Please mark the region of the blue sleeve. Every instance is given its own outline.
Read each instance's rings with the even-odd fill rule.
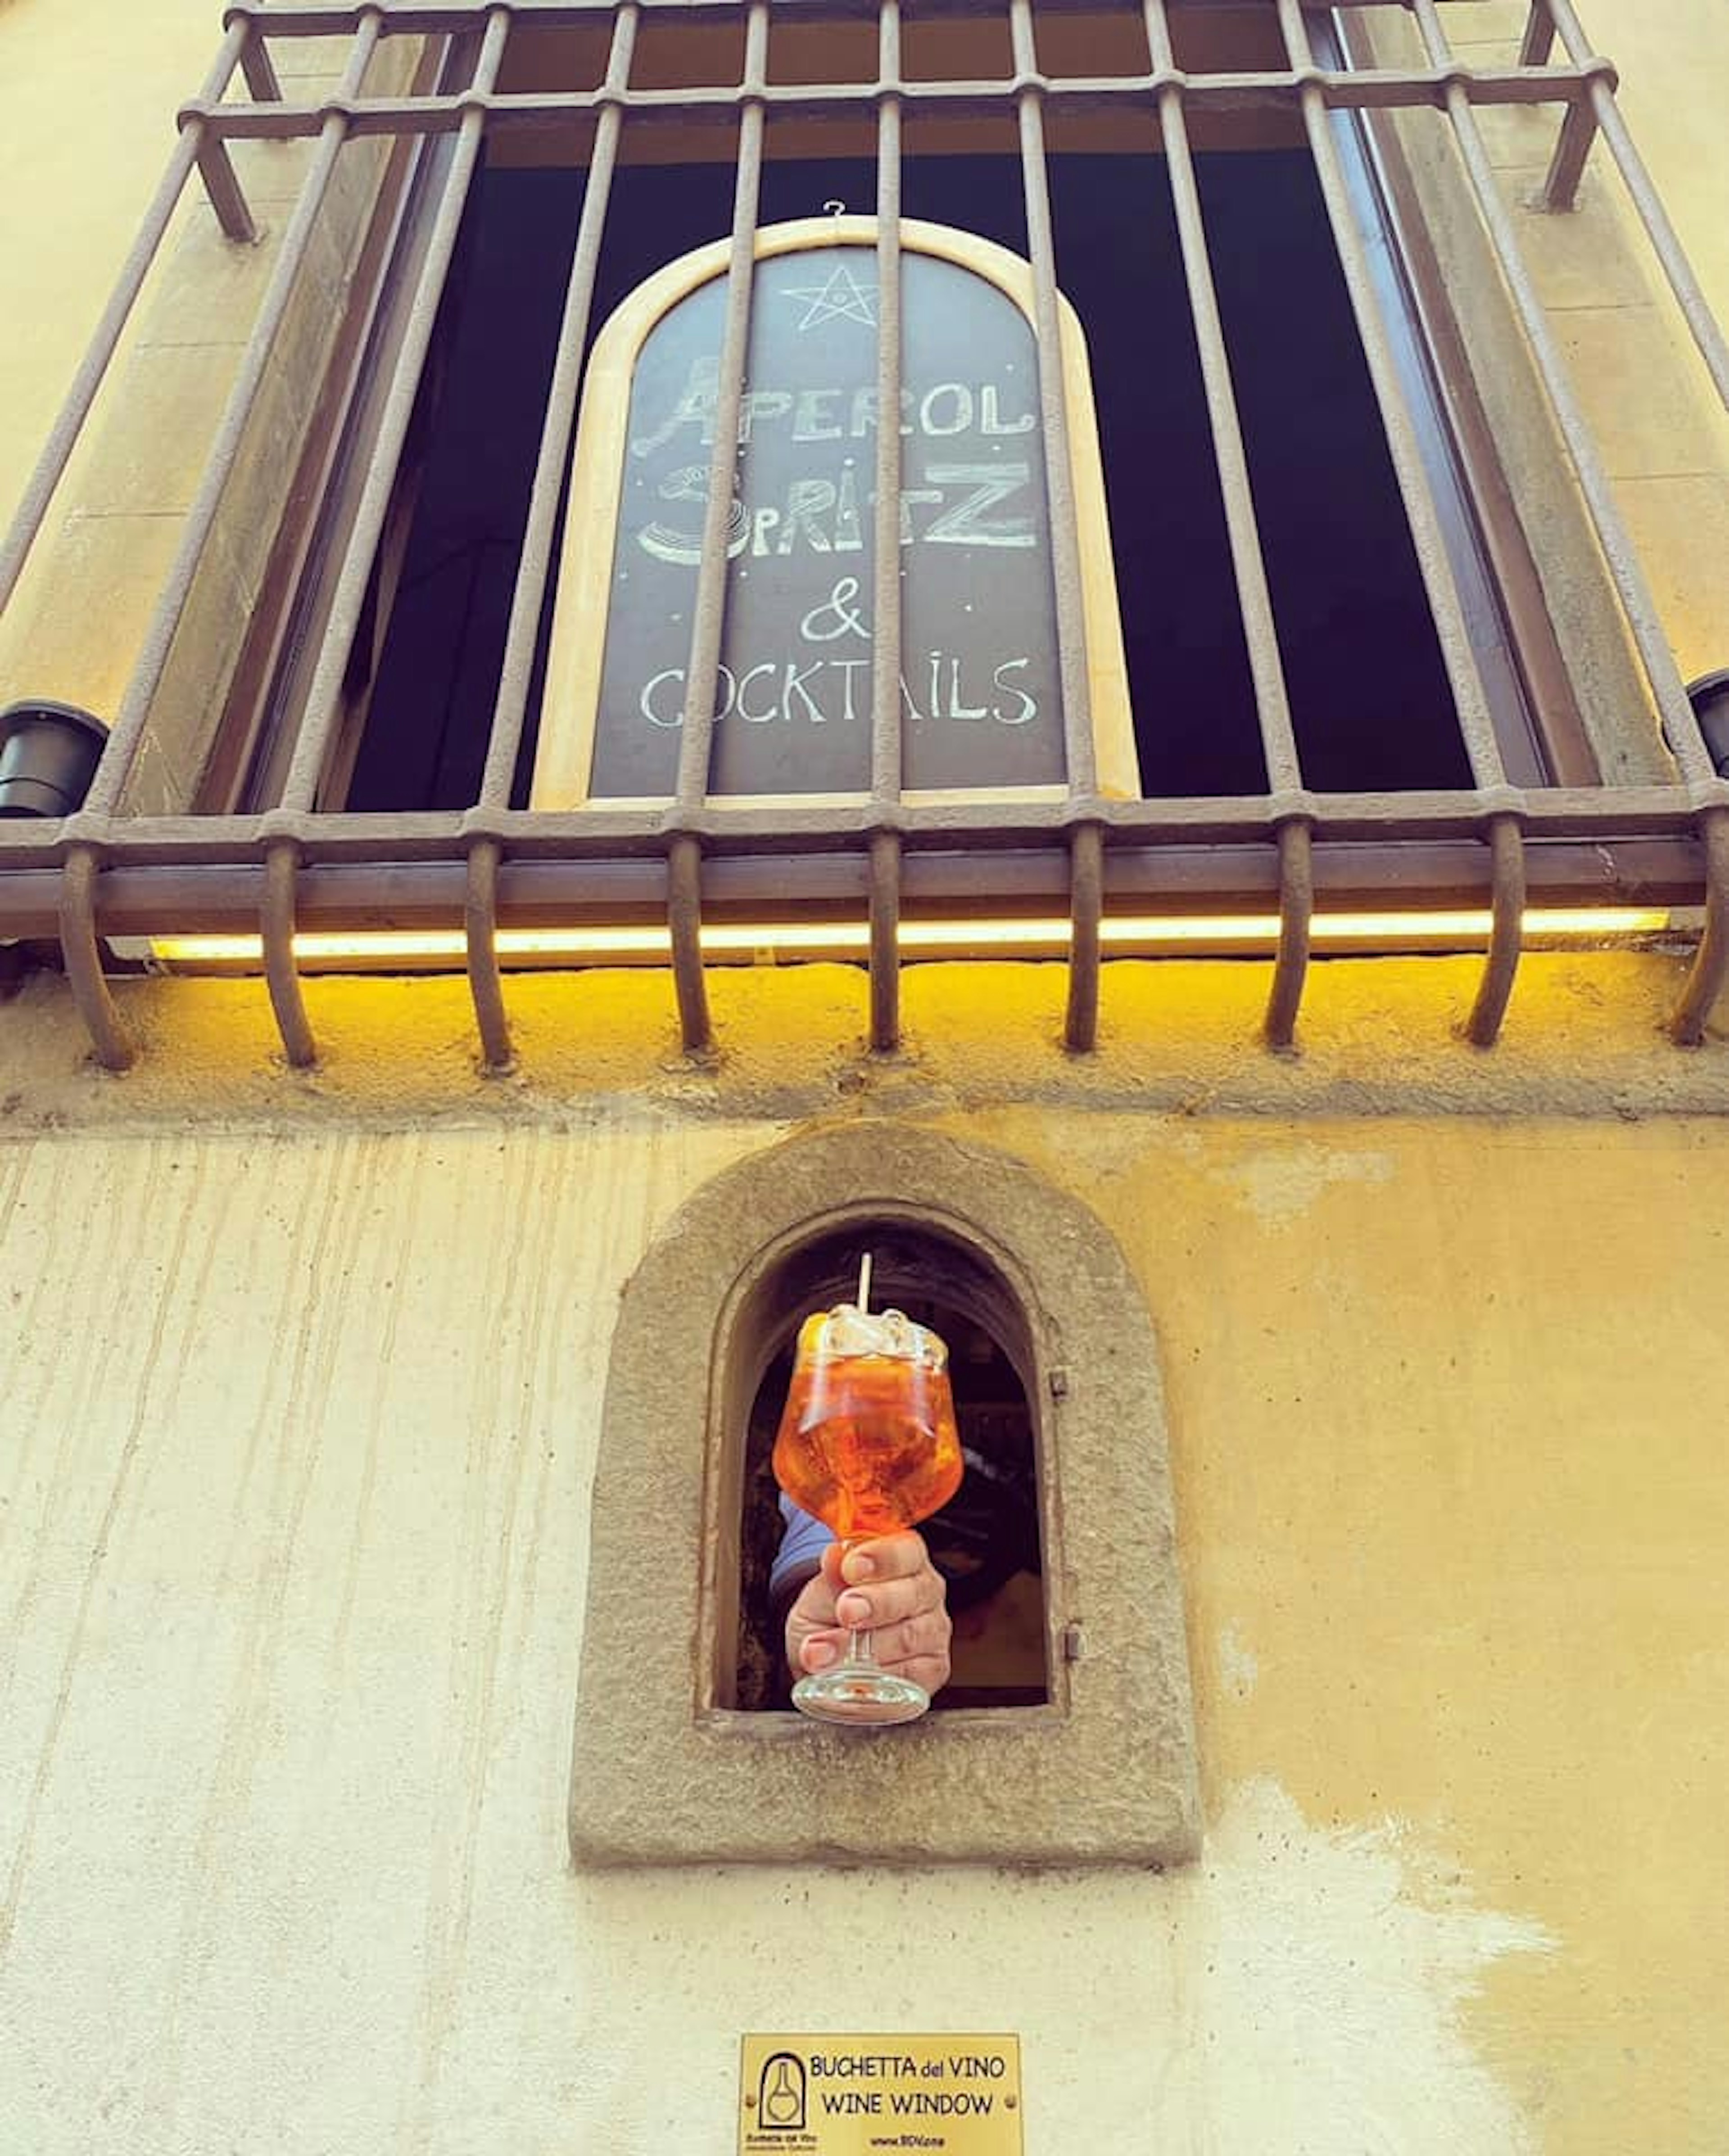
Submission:
[[[771,1599],[777,1605],[819,1567],[823,1551],[834,1537],[831,1531],[819,1521],[801,1510],[782,1492],[778,1501],[786,1530],[772,1567],[769,1583]]]

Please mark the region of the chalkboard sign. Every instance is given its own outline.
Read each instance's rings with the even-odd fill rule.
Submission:
[[[712,799],[868,793],[876,665],[874,623],[878,317],[877,259],[867,219],[792,228],[816,237],[758,261],[734,489],[726,522],[726,601],[709,776]],[[903,786],[912,793],[1061,788],[1066,766],[1035,339],[1025,311],[1008,290],[971,265],[903,244],[900,540]],[[700,546],[708,497],[726,282],[721,259],[659,312],[628,356],[591,374],[567,535],[536,805],[664,799],[675,790]],[[1121,649],[1112,607],[1101,641]]]

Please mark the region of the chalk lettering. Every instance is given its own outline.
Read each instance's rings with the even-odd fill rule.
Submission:
[[[656,520],[638,532],[639,543],[651,557],[671,564],[695,565],[701,562],[702,520],[698,516],[695,532]],[[658,490],[662,501],[699,504],[705,511],[709,489],[709,471],[706,466],[686,465],[664,476]],[[752,526],[748,512],[735,495],[730,504],[726,528],[726,550],[728,559],[736,558],[750,542]]]
[[[790,409],[793,402],[792,394],[782,390],[749,391],[741,398],[737,438],[741,444],[750,442],[757,419],[778,418]]]
[[[948,716],[952,720],[964,721],[983,720],[992,715],[990,707],[984,705],[967,706],[962,701],[961,677],[961,660],[952,657],[949,661],[949,703]]]
[[[987,435],[1017,435],[1031,431],[1036,424],[1034,415],[1029,412],[1011,423],[1003,423],[999,417],[998,389],[996,384],[986,384],[980,390],[980,432]]]
[[[789,486],[786,510],[777,550],[782,557],[792,553],[802,534],[814,551],[825,553],[831,551],[830,538],[817,520],[834,507],[837,497],[836,487],[828,480],[794,480]]]
[[[854,721],[857,715],[854,706],[853,676],[854,670],[869,666],[868,660],[856,657],[830,661],[831,665],[842,674],[844,680],[844,704],[842,716],[845,721]]]
[[[740,718],[749,724],[769,723],[780,715],[780,706],[772,704],[767,710],[755,711],[746,708],[745,698],[749,684],[762,675],[773,676],[778,670],[775,662],[770,660],[753,666],[739,676],[734,706]]]
[[[733,716],[752,726],[781,722],[822,725],[834,718],[854,724],[869,711],[873,691],[871,660],[854,655],[802,660],[775,658],[757,660],[738,672],[722,664],[717,670],[716,724]],[[991,684],[1013,702],[969,701],[978,693],[969,677],[976,661],[938,649],[923,654],[923,666],[928,685],[928,710],[921,710],[906,673],[898,676],[903,710],[912,721],[974,725],[987,721],[1013,728],[1029,723],[1039,715],[1038,699],[1011,676],[1025,674],[1033,662],[1025,655],[999,661],[992,670]],[[644,683],[637,699],[641,717],[659,729],[676,731],[685,721],[684,668],[660,670]]]
[[[862,551],[864,542],[859,521],[856,466],[854,459],[849,458],[844,461],[838,495],[834,532],[834,548],[837,552]]]
[[[808,718],[818,722],[824,722],[827,716],[817,704],[804,684],[823,669],[824,662],[819,660],[800,670],[796,662],[788,661],[782,690],[782,715],[789,720],[793,717],[792,699],[795,694],[800,698]]]
[[[947,436],[967,432],[973,424],[973,396],[970,388],[961,383],[942,383],[926,392],[918,405],[918,426],[928,436]]]
[[[985,525],[979,521],[987,511],[1013,496],[1031,480],[1029,465],[1006,463],[998,465],[945,465],[929,466],[926,476],[945,490],[939,499],[946,499],[947,488],[959,484],[972,490],[934,521],[922,535],[927,543],[1024,548],[1035,547],[1036,536],[1031,518],[1020,517]]]
[[[841,439],[842,427],[834,421],[829,408],[838,403],[843,393],[839,389],[804,389],[798,393],[793,438],[799,443]]]
[[[630,446],[632,454],[644,457],[667,444],[682,424],[695,424],[701,429],[701,439],[707,444],[713,443],[713,418],[718,389],[718,357],[698,357],[692,362],[684,393],[661,427],[653,434],[632,439]]]
[[[999,706],[993,705],[992,716],[1000,723],[1009,726],[1025,724],[1037,716],[1039,706],[1035,700],[1020,685],[1004,680],[1004,675],[1028,669],[1030,663],[1028,658],[1023,657],[1001,662],[993,670],[993,685],[1015,696],[1021,707],[1017,714],[1008,713]]]

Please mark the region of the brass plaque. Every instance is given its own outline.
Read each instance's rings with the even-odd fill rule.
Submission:
[[[945,2156],[1022,2156],[1019,2039],[1012,2035],[747,2035],[741,2040],[739,2156],[867,2156],[882,2150],[936,2151]]]

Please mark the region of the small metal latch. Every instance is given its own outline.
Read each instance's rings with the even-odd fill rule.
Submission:
[[[1051,1369],[1049,1374],[1049,1389],[1053,1398],[1060,1399],[1068,1396],[1069,1381],[1066,1370],[1059,1366]]]
[[[1070,1621],[1065,1625],[1062,1634],[1062,1650],[1065,1661],[1068,1662],[1077,1662],[1084,1657],[1085,1648],[1084,1630],[1080,1621]]]

